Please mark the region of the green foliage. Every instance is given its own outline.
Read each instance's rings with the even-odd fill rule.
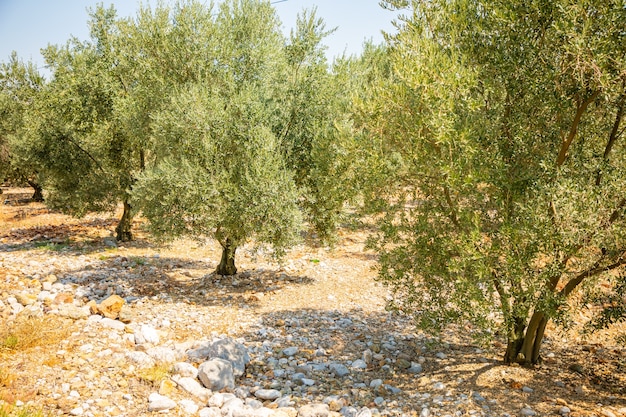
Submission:
[[[41,89],[45,84],[44,80],[32,62],[25,63],[19,59],[15,51],[8,62],[0,64],[0,180],[8,179],[15,182],[28,182],[35,183],[39,182],[39,166],[36,160],[29,153],[21,152],[23,139],[22,133],[25,127],[27,111],[34,106]]]
[[[380,278],[394,290],[396,307],[412,313],[422,327],[438,330],[448,323],[469,321],[490,333],[499,328],[511,343],[504,360],[536,363],[546,321],[555,318],[566,322],[566,298],[582,283],[622,266],[626,247],[624,221],[624,150],[619,125],[623,125],[625,53],[620,23],[626,18],[624,9],[610,4],[532,1],[523,3],[460,1],[386,2],[388,7],[408,7],[408,17],[399,23],[399,33],[390,39],[392,77],[373,82],[371,95],[359,106],[357,121],[371,142],[362,149],[374,188],[386,201],[379,234],[369,243],[380,252]]]

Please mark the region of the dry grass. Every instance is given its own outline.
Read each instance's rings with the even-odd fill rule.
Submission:
[[[70,333],[70,328],[68,320],[52,315],[37,317],[19,316],[14,320],[8,322],[1,326],[0,331],[0,353],[5,354],[10,354],[18,351],[22,352],[40,346],[40,347],[55,345],[67,337]]]
[[[42,411],[38,409],[26,406],[22,407],[11,406],[0,403],[0,417],[43,417],[44,415]]]
[[[151,367],[141,370],[138,375],[139,379],[144,383],[148,385],[153,387],[158,388],[162,381],[169,377],[172,368],[171,364],[157,364]]]

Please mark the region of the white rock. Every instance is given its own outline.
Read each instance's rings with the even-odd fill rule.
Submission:
[[[100,316],[95,316],[101,318],[99,322],[103,327],[113,329],[119,331],[124,331],[126,326],[125,325],[125,324],[120,321],[109,318],[103,318]],[[90,316],[90,320],[92,316]]]
[[[225,388],[234,389],[235,386],[233,368],[231,362],[220,358],[212,359],[201,364],[198,369],[198,376],[206,388],[215,391],[219,391]]]
[[[520,410],[520,415],[523,416],[527,417],[531,417],[536,415],[536,412],[533,410],[527,407],[525,407]]]
[[[178,362],[173,365],[173,373],[182,377],[186,377],[197,378],[198,372],[197,368],[191,364],[186,362]]]
[[[302,406],[298,411],[297,417],[327,417],[330,412],[328,404],[322,404],[316,403],[318,404],[310,404]]]
[[[186,413],[189,414],[194,414],[199,410],[199,406],[194,402],[190,400],[181,400],[179,403],[180,408]]]
[[[365,361],[361,359],[359,359],[352,362],[351,367],[354,369],[366,369],[367,367],[367,365]]]
[[[208,389],[204,387],[200,384],[196,378],[188,377],[182,377],[174,379],[174,380],[183,390],[199,399],[204,402],[208,402],[211,397],[212,392]]]
[[[222,414],[227,415],[233,415],[238,411],[243,409],[244,407],[244,403],[242,399],[236,397],[232,398],[231,398],[225,402],[221,408],[221,410]]]
[[[222,417],[221,411],[219,408],[213,407],[206,407],[202,409],[198,412],[199,417]]]
[[[263,400],[275,400],[281,397],[281,392],[275,389],[259,389],[254,393],[255,397],[256,397]]]
[[[567,416],[570,412],[571,414],[571,410],[570,408],[566,406],[563,406],[559,408],[559,414],[563,416]]]
[[[82,416],[84,413],[85,412],[83,408],[81,407],[77,407],[71,410],[70,409],[70,414],[74,416]]]
[[[137,365],[141,368],[148,368],[154,366],[155,362],[147,353],[139,351],[128,351],[125,355],[126,359],[131,362]]]
[[[169,410],[176,407],[176,402],[169,398],[165,396],[161,395],[157,393],[152,393],[149,397],[148,411],[162,411]]]
[[[177,361],[181,359],[181,355],[174,350],[166,347],[153,347],[146,350],[146,353],[158,363],[172,363]]]
[[[148,325],[145,324],[141,326],[141,327],[140,333],[145,343],[158,344],[160,339],[159,335],[156,329]]]
[[[383,382],[382,379],[375,379],[371,381],[369,386],[371,387],[369,388],[375,389],[381,386],[382,386]]]
[[[296,355],[298,351],[298,347],[297,347],[293,346],[295,347],[290,347],[283,349],[282,353],[286,356],[288,357]]]

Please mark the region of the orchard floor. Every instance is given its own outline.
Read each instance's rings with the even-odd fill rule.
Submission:
[[[136,241],[114,245],[110,238],[119,215],[90,215],[78,220],[47,210],[43,204],[28,202],[29,189],[3,188],[0,209],[0,334],[17,320],[7,300],[18,294],[40,295],[42,284],[52,275],[73,288],[74,304],[118,292],[131,301],[132,320],[126,331],[145,323],[158,329],[161,343],[178,346],[226,334],[260,351],[263,344],[272,346],[265,359],[295,345],[300,350],[288,366],[307,372],[305,364],[320,360],[347,365],[350,375],[311,374],[312,386],[281,385],[283,379],[257,354],[239,384],[249,390],[274,387],[291,394],[296,406],[338,399],[341,405],[392,415],[452,416],[469,415],[556,415],[585,416],[626,417],[626,348],[615,343],[611,336],[626,329],[616,327],[584,339],[574,330],[566,332],[550,326],[545,340],[543,364],[533,369],[505,366],[500,362],[505,346],[499,341],[488,347],[475,346],[467,336],[471,329],[451,329],[435,339],[412,327],[409,319],[385,311],[386,289],[375,281],[376,255],[363,249],[367,231],[342,230],[335,250],[302,245],[290,250],[280,266],[264,253],[245,246],[237,252],[238,276],[217,278],[213,273],[220,256],[219,244],[181,239],[169,245],[156,245],[135,225]],[[149,394],[163,389],[163,378],[154,381],[138,366],[119,367],[110,365],[98,349],[123,351],[143,348],[109,341],[108,336],[88,328],[86,319],[58,319],[55,323],[57,336],[21,349],[6,349],[6,341],[0,340],[0,400],[7,404],[24,404],[43,409],[46,415],[146,415]],[[377,358],[363,370],[350,367],[369,348]],[[407,372],[405,363],[420,363],[422,372]],[[379,379],[396,390],[384,390],[371,382]],[[167,393],[176,400],[189,397],[173,389]],[[168,415],[187,415],[179,407]]]

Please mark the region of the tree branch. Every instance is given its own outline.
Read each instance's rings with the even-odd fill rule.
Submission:
[[[580,283],[586,279],[597,275],[601,273],[610,271],[615,269],[626,264],[626,251],[614,262],[608,265],[600,266],[600,263],[605,256],[603,254],[594,265],[585,271],[580,273],[569,281],[566,285],[560,292],[563,297],[567,297]]]
[[[608,162],[609,155],[615,142],[620,135],[624,131],[619,132],[620,124],[623,116],[624,110],[624,105],[626,101],[626,91],[623,91],[618,102],[616,115],[614,123],[610,133],[608,141],[604,151],[603,158],[604,162]],[[599,186],[601,182],[602,172],[600,168],[597,173],[596,182],[596,186]],[[626,77],[622,81],[622,91],[626,86]]]
[[[589,104],[590,104],[599,96],[600,90],[594,92],[591,96],[584,100],[577,108],[576,114],[570,128],[568,136],[562,140],[561,148],[558,155],[556,163],[558,167],[562,166],[566,158],[569,149],[572,142],[576,135],[580,122],[585,111]]]

